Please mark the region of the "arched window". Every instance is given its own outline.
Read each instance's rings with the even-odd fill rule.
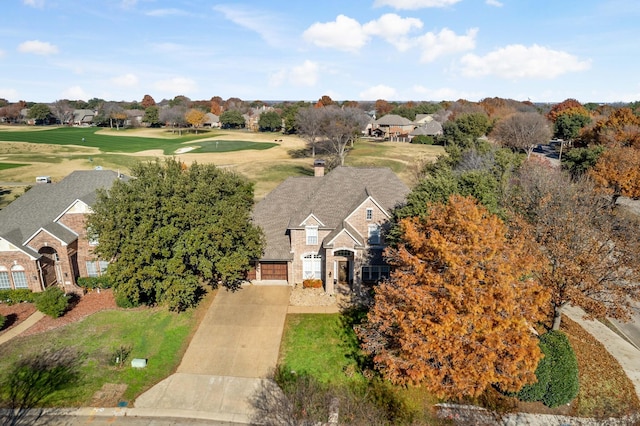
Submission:
[[[24,268],[20,265],[14,265],[11,269],[12,278],[15,289],[28,289],[28,285],[26,275]]]
[[[321,255],[315,254],[308,254],[303,256],[303,279],[321,279]]]
[[[353,256],[353,252],[349,250],[337,250],[332,254],[337,257],[351,257]]]
[[[2,266],[0,266],[0,289],[11,289],[11,286],[9,278],[9,274],[6,267]]]

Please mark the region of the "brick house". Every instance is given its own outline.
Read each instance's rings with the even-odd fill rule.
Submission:
[[[389,268],[383,261],[382,254],[385,244],[383,231],[395,206],[404,202],[409,189],[390,169],[339,167],[324,175],[324,161],[320,160],[314,163],[315,177],[291,177],[281,184],[254,207],[253,221],[262,228],[266,237],[266,248],[262,257],[257,261],[255,270],[250,278],[258,281],[285,280],[291,285],[309,278],[322,279],[326,293],[333,294],[337,291],[345,292],[356,289],[364,283],[374,282],[389,273]]]
[[[96,200],[96,189],[101,188],[109,189],[114,181],[124,177],[115,172],[106,170],[93,170],[91,171],[75,171],[57,183],[46,183],[38,184],[0,211],[0,289],[30,289],[36,293],[54,285],[60,285],[68,291],[73,291],[78,277],[99,276],[106,266],[106,262],[96,259],[92,252],[93,242],[87,239],[85,228],[86,215],[91,212],[91,206]]]

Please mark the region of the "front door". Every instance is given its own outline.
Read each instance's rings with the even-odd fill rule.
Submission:
[[[338,283],[343,284],[348,284],[349,278],[349,262],[347,261],[338,261]]]

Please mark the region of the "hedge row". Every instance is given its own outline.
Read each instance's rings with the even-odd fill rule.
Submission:
[[[68,309],[69,298],[60,287],[51,287],[40,293],[34,293],[30,290],[26,289],[6,290],[0,290],[0,302],[12,305],[19,303],[34,303],[37,309],[41,312],[54,318],[61,316]]]
[[[90,290],[97,288],[104,289],[111,288],[112,284],[111,280],[106,276],[101,276],[99,277],[78,277],[77,282],[78,286]]]

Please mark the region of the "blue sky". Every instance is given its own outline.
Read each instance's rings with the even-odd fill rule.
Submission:
[[[147,93],[157,101],[183,95],[195,100],[236,97],[246,100],[316,100],[326,94],[337,100],[455,100],[462,98],[474,101],[493,96],[538,102],[552,102],[574,97],[582,102],[611,102],[640,100],[640,2],[636,0],[582,1],[551,0],[275,0],[263,1],[149,0],[4,0],[0,14],[0,99],[51,102],[60,99],[140,100]]]

